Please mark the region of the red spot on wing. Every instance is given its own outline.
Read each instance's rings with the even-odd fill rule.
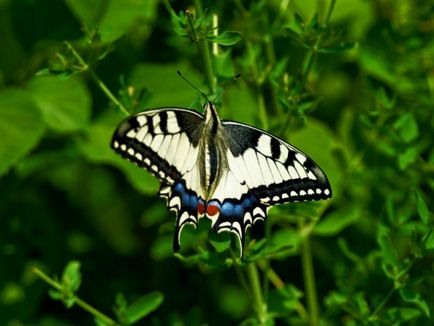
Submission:
[[[219,213],[219,207],[218,207],[214,205],[208,205],[206,209],[206,214],[210,216],[213,216]]]
[[[198,214],[202,215],[203,213],[204,215],[205,210],[205,206],[203,202],[199,201],[201,202],[198,202],[197,207]]]

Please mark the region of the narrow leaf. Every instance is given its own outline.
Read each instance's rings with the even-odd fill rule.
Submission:
[[[221,45],[229,46],[234,44],[240,41],[242,36],[240,32],[232,31],[226,31],[221,34],[217,36],[208,36],[207,38],[211,41],[217,43]]]
[[[400,295],[403,300],[409,303],[415,304],[427,317],[430,317],[430,310],[428,305],[425,299],[423,299],[421,295],[418,293],[408,288],[403,288],[399,290]]]
[[[419,216],[424,224],[429,226],[431,218],[430,217],[430,213],[427,205],[420,191],[416,190],[415,191],[416,199],[416,203],[417,209]]]
[[[160,306],[164,299],[163,293],[158,292],[152,292],[141,297],[131,305],[127,308],[127,321],[132,324],[138,321],[146,316],[155,310]]]

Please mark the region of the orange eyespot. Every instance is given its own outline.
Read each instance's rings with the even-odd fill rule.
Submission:
[[[198,214],[202,215],[203,213],[204,215],[205,209],[204,203],[200,202],[199,202],[197,206],[197,210]]]
[[[208,205],[206,209],[206,214],[210,216],[213,216],[219,213],[219,208],[217,206],[213,205]]]

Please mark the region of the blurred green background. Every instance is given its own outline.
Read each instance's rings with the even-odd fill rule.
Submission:
[[[81,262],[82,283],[76,295],[116,320],[113,308],[117,301],[118,321],[129,324],[119,316],[123,310],[120,292],[129,304],[152,292],[163,302],[155,311],[138,321],[137,325],[273,325],[433,325],[434,300],[434,242],[433,227],[434,149],[432,145],[434,121],[434,2],[402,0],[215,1],[99,0],[1,0],[0,13],[0,325],[95,325],[94,317],[75,305],[70,309],[47,294],[49,287],[31,271],[35,266],[49,275],[61,277],[62,271],[70,260]],[[157,196],[158,184],[152,176],[114,154],[109,147],[111,136],[123,115],[103,89],[109,89],[130,113],[157,106],[180,106],[201,109],[200,95],[176,74],[177,69],[203,91],[214,96],[224,91],[218,102],[221,118],[245,122],[283,137],[311,156],[327,173],[335,195],[329,202],[288,204],[271,210],[265,227],[260,225],[248,242],[244,265],[230,255],[230,236],[208,233],[208,224],[202,223],[197,231],[187,228],[183,235],[181,256],[172,255],[174,216]],[[261,294],[255,293],[255,273],[259,273]],[[258,297],[264,305],[265,311],[258,311]]]

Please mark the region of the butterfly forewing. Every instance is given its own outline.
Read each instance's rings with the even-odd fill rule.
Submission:
[[[268,133],[250,126],[234,122],[224,121],[223,126],[227,135],[229,150],[228,160],[230,169],[238,170],[253,195],[266,205],[273,205],[289,202],[326,199],[331,197],[331,187],[324,173],[314,161],[305,154],[291,145]]]
[[[198,152],[197,147],[199,139],[196,131],[203,121],[203,119],[201,115],[192,111],[180,109],[158,109],[140,113],[125,120],[119,125],[113,136],[112,143],[112,148],[126,158],[147,169],[163,182],[169,184],[173,184],[175,180],[181,179],[183,173],[188,163],[197,159]]]

